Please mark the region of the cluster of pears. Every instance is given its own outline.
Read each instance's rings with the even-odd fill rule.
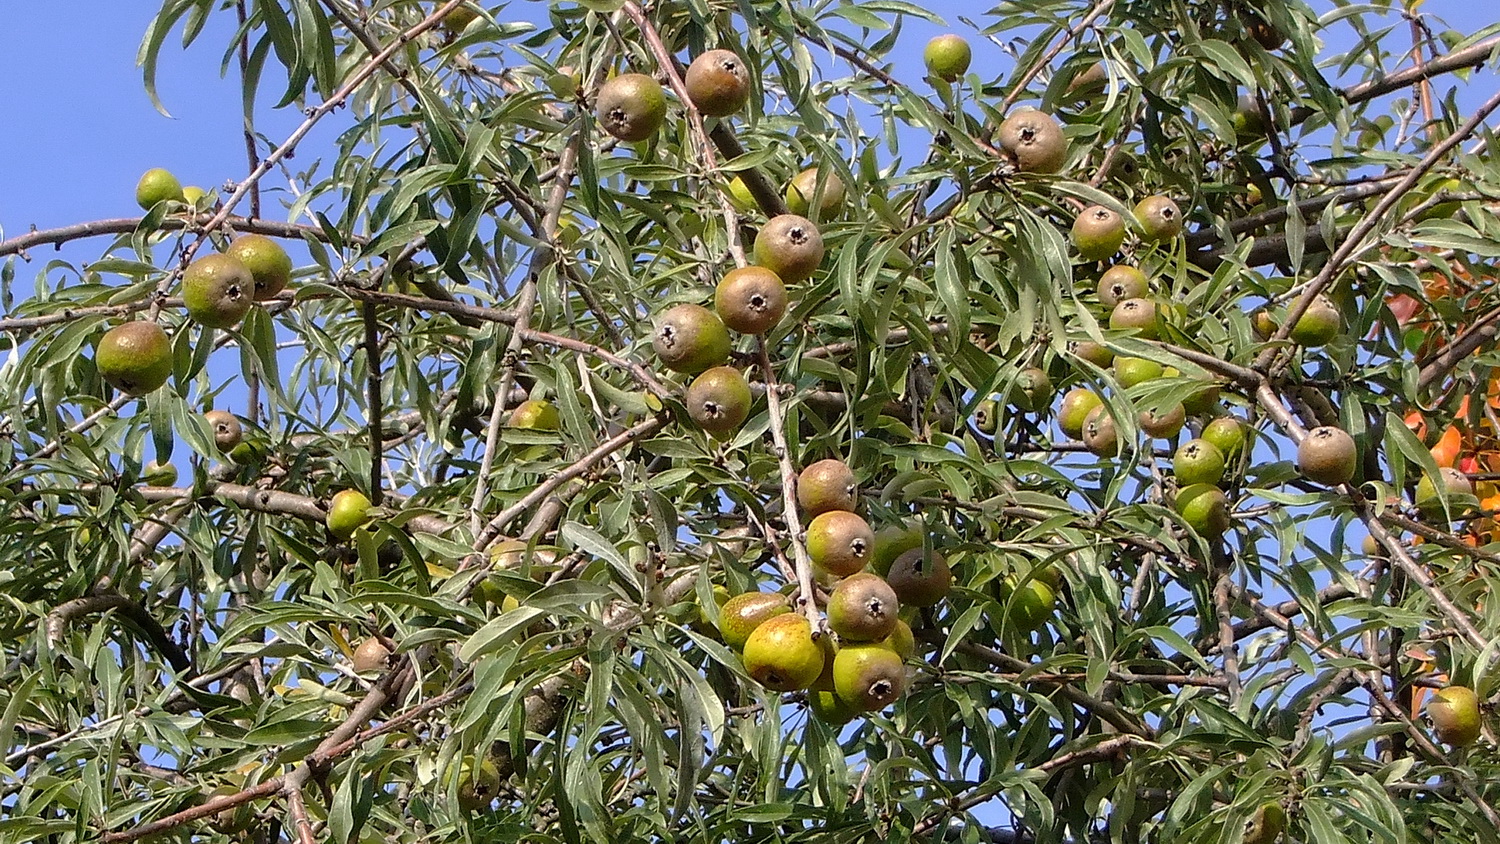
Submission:
[[[1063,170],[1069,156],[1069,146],[1061,127],[1054,117],[1039,110],[1023,108],[1010,113],[999,125],[996,137],[1000,150],[1020,173],[1052,174]],[[1070,238],[1079,257],[1086,262],[1103,261],[1116,254],[1125,242],[1128,226],[1126,217],[1107,206],[1096,204],[1084,208],[1076,215],[1070,231]],[[1144,244],[1161,243],[1175,239],[1183,230],[1183,215],[1176,202],[1166,195],[1151,195],[1140,200],[1135,206],[1129,222]],[[953,82],[966,71],[973,56],[966,39],[950,33],[931,39],[924,52],[924,60],[931,78]],[[1079,89],[1104,81],[1104,67],[1097,64],[1074,81]]]
[[[747,674],[766,687],[781,692],[807,690],[812,713],[829,724],[844,724],[859,714],[883,709],[903,695],[907,683],[904,662],[915,654],[915,640],[909,625],[900,616],[902,606],[927,606],[943,599],[951,586],[951,573],[941,555],[923,549],[920,533],[913,549],[908,539],[880,542],[862,517],[854,513],[859,499],[854,473],[841,460],[829,459],[808,465],[797,477],[797,506],[808,519],[805,542],[819,581],[834,584],[825,609],[829,635],[816,632],[806,616],[793,612],[785,596],[774,592],[748,592],[729,598],[720,609],[719,626],[724,642],[740,652]],[[873,563],[879,563],[884,549],[886,576],[866,569]]]
[[[650,140],[665,123],[668,104],[663,86],[650,75],[632,72],[616,75],[601,86],[596,99],[595,112],[598,123],[610,134],[623,141],[638,142]],[[710,117],[726,117],[742,110],[748,102],[751,91],[751,82],[746,62],[731,50],[713,49],[700,54],[690,65],[684,77],[684,84],[691,103],[700,114]]]
[[[258,234],[245,234],[233,240],[224,253],[212,254],[194,260],[183,273],[182,299],[189,316],[202,325],[218,328],[232,327],[246,315],[254,302],[274,297],[290,283],[293,265],[287,252],[274,240]],[[101,377],[113,387],[131,396],[143,396],[163,386],[173,370],[173,343],[164,329],[155,322],[136,320],[111,328],[100,340],[95,353],[95,365]],[[145,173],[136,192],[138,201],[147,209],[165,200],[182,201],[183,190],[172,173],[158,169]]]
[[[163,168],[152,168],[144,173],[138,181],[135,195],[138,205],[144,210],[149,211],[162,202],[173,202],[196,206],[208,193],[198,186],[183,186],[177,177],[171,172]]]
[[[727,437],[747,419],[752,401],[748,383],[740,370],[728,365],[731,347],[730,330],[747,335],[762,335],[777,325],[788,308],[787,286],[807,279],[819,268],[825,252],[821,231],[804,213],[823,218],[834,215],[844,199],[844,186],[838,178],[811,167],[796,176],[786,190],[789,213],[772,218],[759,230],[753,245],[754,264],[728,272],[715,287],[713,309],[690,303],[670,307],[654,317],[653,347],[664,367],[695,377],[684,395],[689,416],[698,426],[715,437]],[[660,83],[647,74],[625,72],[602,84],[596,102],[596,119],[605,130],[622,141],[637,142],[651,138],[664,124],[667,111],[666,95]],[[694,58],[683,79],[692,108],[707,117],[727,117],[744,109],[753,90],[745,61],[733,51],[713,48]],[[739,178],[729,187],[732,202],[754,204]]]
[[[696,376],[686,391],[685,402],[690,417],[698,426],[715,437],[726,437],[739,428],[749,414],[751,395],[748,382],[740,370],[728,364],[731,348],[730,331],[753,335],[763,334],[779,323],[788,306],[787,284],[806,280],[819,267],[825,250],[817,225],[801,215],[786,214],[771,219],[756,235],[754,253],[758,264],[730,270],[720,281],[715,289],[713,309],[690,303],[673,306],[655,316],[652,344],[662,364],[673,371]]]

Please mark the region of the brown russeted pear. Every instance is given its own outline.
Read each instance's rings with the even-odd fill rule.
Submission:
[[[1120,451],[1120,441],[1116,425],[1107,408],[1102,404],[1091,410],[1084,422],[1080,438],[1091,453],[1101,457],[1116,457]]]
[[[1057,120],[1046,113],[1032,109],[1023,109],[1014,112],[1005,118],[997,131],[997,139],[1001,147],[1014,159],[1017,169],[1026,173],[1055,173],[1061,169],[1068,157],[1068,143]]]
[[[1086,208],[1077,215],[1070,231],[1070,238],[1080,258],[1085,261],[1101,261],[1117,253],[1124,241],[1126,229],[1124,219],[1113,210],[1101,205],[1094,205]]]
[[[934,549],[915,547],[901,554],[892,562],[886,578],[903,606],[925,607],[934,605],[943,600],[951,589],[953,580],[952,572],[944,555]]]
[[[833,458],[828,458],[808,465],[798,475],[796,494],[799,506],[806,517],[815,517],[825,512],[839,510],[854,512],[858,502],[858,487],[854,473],[844,461]]]
[[[841,642],[875,642],[885,639],[895,630],[900,606],[895,592],[883,578],[873,573],[861,572],[849,576],[840,581],[831,594],[826,608],[829,628],[838,635]]]
[[[818,227],[805,217],[793,214],[784,214],[770,219],[755,236],[753,248],[756,263],[772,271],[786,284],[794,284],[810,277],[820,267],[824,254],[824,243]]]
[[[1161,242],[1173,239],[1180,234],[1183,228],[1182,214],[1177,204],[1169,197],[1162,195],[1153,195],[1143,199],[1134,207],[1134,218],[1145,242]]]
[[[766,267],[748,266],[733,270],[726,274],[716,287],[714,302],[716,312],[727,327],[743,334],[762,334],[777,324],[787,309],[788,299],[786,288],[780,277]]]
[[[1135,298],[1121,301],[1115,305],[1111,312],[1109,323],[1111,330],[1135,330],[1136,336],[1146,339],[1157,339],[1160,329],[1159,313],[1156,303],[1147,298]]]
[[[724,117],[740,111],[747,103],[751,90],[751,81],[746,63],[733,51],[715,48],[699,55],[690,65],[683,79],[689,99],[703,115],[715,117]]]
[[[1332,426],[1321,426],[1308,431],[1298,448],[1298,467],[1304,476],[1317,483],[1329,486],[1334,486],[1348,482],[1353,478],[1357,467],[1357,449],[1353,438],[1342,429]]]
[[[226,454],[234,449],[241,442],[243,435],[243,427],[238,418],[228,411],[220,410],[209,410],[204,415],[205,420],[209,423],[215,443],[219,451]]]

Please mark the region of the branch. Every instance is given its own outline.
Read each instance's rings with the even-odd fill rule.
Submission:
[[[665,426],[670,420],[670,416],[662,414],[647,419],[605,441],[571,465],[552,476],[514,504],[492,518],[476,538],[473,546],[475,551],[482,551],[500,536],[501,532],[509,522],[551,494],[569,481],[586,474],[597,463],[640,438],[648,436]]]
[[[27,250],[37,246],[51,244],[60,249],[63,244],[73,240],[110,234],[129,234],[138,230],[144,217],[129,217],[98,220],[47,230],[33,230],[25,234],[0,242],[0,257],[12,254],[25,255]],[[318,227],[230,215],[223,224],[234,230],[290,239],[301,239],[309,236],[323,242],[329,242],[327,235]],[[213,218],[207,213],[194,216],[176,215],[165,218],[159,224],[160,230],[190,229],[207,224]],[[359,235],[345,235],[347,242],[363,245],[368,240]]]
[[[769,412],[769,428],[780,473],[783,511],[782,515],[791,544],[799,595],[797,601],[815,631],[821,630],[822,620],[818,609],[811,561],[805,546],[796,493],[798,474],[792,459],[785,432],[786,416],[781,404],[774,368],[771,363],[764,338],[758,336],[756,340],[758,361],[766,387],[765,391]]]
[[[1379,224],[1381,220],[1419,180],[1445,156],[1479,128],[1490,113],[1500,106],[1499,92],[1477,109],[1471,118],[1441,142],[1437,144],[1350,230],[1314,279],[1308,284],[1301,297],[1288,308],[1285,318],[1271,339],[1273,343],[1258,355],[1254,368],[1263,372],[1281,351],[1281,347],[1273,342],[1287,339],[1292,329],[1320,293],[1327,287],[1350,260],[1365,247],[1364,240]]]
[[[162,654],[177,672],[190,677],[192,673],[191,661],[187,654],[167,633],[151,614],[139,604],[117,593],[105,593],[77,598],[59,605],[47,615],[44,625],[49,645],[55,646],[64,635],[69,624],[82,616],[115,610],[142,630],[156,650]]]

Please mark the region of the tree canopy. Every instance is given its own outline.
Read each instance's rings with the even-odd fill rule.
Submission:
[[[205,193],[158,171],[141,178],[139,217],[99,216],[0,238],[0,449],[1,841],[674,842],[1036,841],[1289,842],[1500,841],[1494,641],[1500,636],[1500,372],[1493,74],[1500,24],[1458,33],[1421,5],[1267,0],[1008,0],[951,20],[902,0],[602,0],[506,5],[449,0],[165,0],[140,43],[145,97],[170,50],[218,51],[245,95],[244,168]],[[302,115],[285,137],[257,128],[270,109]]]

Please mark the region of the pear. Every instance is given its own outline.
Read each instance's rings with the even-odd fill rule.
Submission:
[[[794,284],[810,277],[819,267],[824,256],[825,248],[821,234],[817,226],[805,217],[793,214],[784,214],[771,219],[756,235],[753,248],[756,263],[776,274],[784,283]]]
[[[1452,685],[1434,692],[1426,705],[1427,712],[1433,723],[1435,733],[1440,741],[1454,747],[1467,746],[1477,740],[1481,731],[1481,712],[1478,698],[1473,689],[1464,686]]]
[[[661,85],[652,77],[638,73],[625,73],[608,80],[600,89],[596,103],[596,117],[606,131],[620,140],[636,142],[650,138],[660,129],[666,118],[666,99]]]
[[[1015,161],[1017,169],[1025,173],[1053,174],[1061,169],[1068,157],[1068,144],[1057,121],[1047,113],[1023,108],[1006,117],[998,129],[997,138],[1000,145]]]
[[[798,476],[796,491],[797,501],[804,515],[811,518],[832,510],[854,511],[858,501],[858,490],[856,478],[848,465],[841,460],[829,458],[808,465]]]
[[[383,670],[388,667],[391,651],[376,637],[372,636],[361,642],[354,652],[352,662],[354,670],[359,673],[363,673]]]
[[[228,328],[238,323],[248,312],[254,300],[255,282],[249,270],[236,259],[226,255],[214,254],[197,259],[188,266],[183,276],[183,301],[190,317],[200,324],[215,328]]]
[[[1112,210],[1099,204],[1087,207],[1077,215],[1071,230],[1071,239],[1081,259],[1085,261],[1098,261],[1106,259],[1118,252],[1124,241],[1125,225],[1123,218]]]
[[[751,633],[763,622],[773,617],[791,611],[786,596],[777,593],[747,592],[729,598],[719,609],[718,626],[724,643],[735,650],[742,650]]]
[[[813,518],[806,528],[806,545],[809,557],[818,568],[837,577],[846,577],[862,570],[872,559],[874,548],[874,534],[866,521],[854,513],[842,510],[829,510]]]
[[[240,444],[243,436],[243,427],[239,419],[229,412],[222,410],[209,410],[204,415],[204,419],[208,422],[213,433],[215,444],[220,452],[227,454]]]
[[[276,241],[259,234],[248,234],[235,239],[226,250],[227,255],[239,261],[251,274],[254,287],[253,298],[258,301],[270,299],[287,287],[290,282],[293,266],[290,256]]]
[[[892,563],[886,579],[902,605],[922,607],[934,605],[943,600],[951,589],[953,577],[945,557],[939,551],[916,547],[901,554]]]
[[[840,648],[835,658],[834,675],[835,689],[839,697],[852,707],[862,712],[873,712],[884,708],[896,700],[904,693],[906,682],[905,668],[901,658],[896,652],[880,644],[852,644]]]
[[[173,370],[173,352],[170,340],[160,326],[153,322],[143,321],[132,321],[116,327],[107,332],[100,341],[95,356],[95,364],[101,377],[112,386],[128,395],[139,396],[153,391],[163,386]]]
[[[731,345],[727,328],[717,315],[702,306],[691,304],[682,304],[670,308],[658,315],[655,320],[652,344],[663,364],[674,371],[689,374],[696,374],[722,364],[728,360]]]
[[[374,505],[362,492],[352,489],[346,489],[335,494],[331,500],[326,519],[327,529],[337,538],[346,540],[353,536],[354,532],[368,521],[370,508]]]
[[[884,579],[874,573],[860,572],[845,578],[835,587],[829,599],[827,610],[829,628],[838,635],[841,642],[871,642],[883,640],[894,632],[898,620],[899,602],[895,593]]]
[[[813,639],[810,621],[802,614],[786,613],[766,620],[751,633],[744,646],[743,660],[746,671],[758,682],[772,691],[785,692],[809,688],[818,678],[823,670],[825,657],[822,647]]]
[[[751,83],[745,62],[735,52],[716,48],[699,55],[689,66],[684,81],[689,99],[700,112],[706,116],[723,117],[736,113],[746,106],[751,89]]]
[[[747,380],[740,371],[731,366],[719,366],[708,370],[697,376],[686,392],[685,401],[690,417],[701,428],[715,437],[723,438],[736,431],[748,416],[752,398]]]

